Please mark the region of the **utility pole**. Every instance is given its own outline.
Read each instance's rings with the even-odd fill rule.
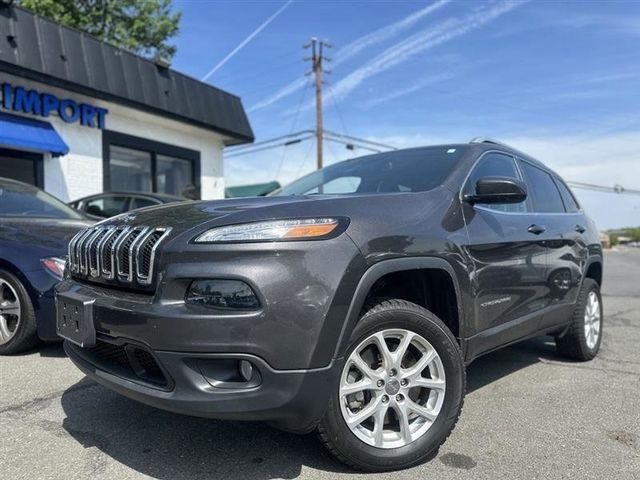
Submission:
[[[325,41],[312,37],[308,43],[303,48],[311,48],[312,56],[304,60],[311,60],[312,64],[312,70],[306,74],[314,73],[315,79],[316,101],[316,131],[317,153],[317,169],[323,168],[323,120],[322,97],[322,87],[323,83],[322,79],[323,69],[323,61],[329,61],[331,60],[323,55],[323,47],[331,48],[331,44]]]

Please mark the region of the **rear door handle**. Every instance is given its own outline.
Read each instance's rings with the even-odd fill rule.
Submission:
[[[546,231],[546,229],[544,226],[538,225],[532,224],[534,225],[529,226],[527,231],[533,234],[538,235]]]
[[[586,229],[584,226],[580,225],[576,225],[575,227],[575,231],[582,234],[583,233],[587,230]]]

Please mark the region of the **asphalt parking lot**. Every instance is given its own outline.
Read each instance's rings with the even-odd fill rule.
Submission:
[[[433,461],[413,469],[386,475],[395,478],[510,478],[640,479],[640,253],[640,249],[607,252],[605,260],[605,336],[600,354],[592,363],[569,363],[557,355],[552,341],[547,338],[534,339],[483,357],[469,367],[466,405],[455,431]],[[150,478],[171,479],[214,479],[333,478],[364,477],[331,460],[314,436],[301,437],[280,432],[261,424],[212,421],[174,415],[130,401],[88,380],[66,359],[59,345],[49,345],[19,356],[0,358],[0,479]]]

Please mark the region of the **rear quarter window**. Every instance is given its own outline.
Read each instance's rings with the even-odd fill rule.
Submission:
[[[575,198],[573,194],[568,187],[562,180],[558,178],[553,178],[557,186],[561,196],[564,203],[565,208],[568,213],[575,213],[580,211],[580,207]]]

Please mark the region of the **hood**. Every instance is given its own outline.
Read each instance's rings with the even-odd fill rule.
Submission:
[[[125,213],[100,222],[104,226],[125,224],[132,226],[142,226],[159,227],[170,226],[176,234],[202,224],[216,220],[221,221],[227,217],[245,213],[256,212],[267,207],[276,207],[280,205],[295,203],[306,200],[308,197],[252,197],[250,198],[230,199],[206,201],[192,201],[154,206]],[[230,223],[236,221],[229,219]]]
[[[4,258],[5,254],[9,260],[31,263],[38,265],[39,259],[48,256],[66,256],[68,241],[80,230],[91,225],[90,221],[79,220],[27,218],[1,218],[0,223],[0,249]]]
[[[120,225],[158,227],[171,227],[173,239],[188,231],[189,236],[209,228],[233,224],[290,218],[328,217],[328,216],[347,217],[353,220],[360,218],[370,221],[387,221],[389,212],[415,203],[421,212],[428,211],[428,204],[441,210],[440,199],[450,196],[450,192],[444,197],[442,186],[430,192],[412,193],[363,194],[257,197],[208,201],[194,201],[150,207],[126,213],[101,222],[100,225]],[[390,205],[398,205],[389,210]]]

